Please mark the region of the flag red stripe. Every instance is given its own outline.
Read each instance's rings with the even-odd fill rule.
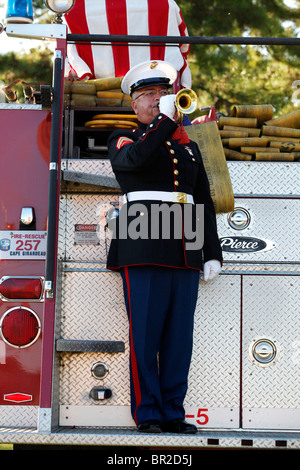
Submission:
[[[87,22],[85,4],[85,0],[76,0],[75,4],[70,12],[71,14],[66,13],[65,17],[70,31],[74,34],[89,34],[89,28]],[[81,44],[76,44],[76,48],[79,56],[84,58],[84,60],[89,67],[94,77],[94,63],[92,49],[91,44],[79,45]],[[77,20],[80,18],[80,21]]]
[[[148,0],[148,18],[149,36],[167,36],[168,26],[169,5],[168,0]],[[150,56],[151,60],[164,60],[165,56],[165,46],[161,45],[151,44],[150,51]]]
[[[109,33],[112,35],[127,35],[127,23],[126,4],[126,0],[120,0],[117,2],[113,2],[109,0],[106,0],[106,10]],[[128,46],[126,45],[119,46],[112,43],[112,48],[113,52],[115,68],[115,76],[117,77],[124,76],[126,72],[130,69],[129,55]]]

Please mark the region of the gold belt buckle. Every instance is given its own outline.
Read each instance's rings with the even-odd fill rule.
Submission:
[[[173,194],[174,196],[174,200],[179,203],[187,203],[187,194],[182,192],[175,192]]]

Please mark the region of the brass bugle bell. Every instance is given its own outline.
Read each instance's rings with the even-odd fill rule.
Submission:
[[[198,99],[196,94],[193,90],[188,88],[184,88],[177,93],[175,99],[175,105],[177,109],[179,116],[185,114],[190,114],[197,110],[198,103]]]

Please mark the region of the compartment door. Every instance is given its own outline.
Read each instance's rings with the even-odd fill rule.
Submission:
[[[201,429],[206,428],[216,428],[220,429],[239,428],[240,422],[240,344],[241,332],[240,328],[241,322],[241,275],[220,275],[220,276],[212,282],[205,283],[200,281],[197,307],[195,314],[194,341],[193,354],[189,377],[189,386],[185,402],[186,416],[187,421],[191,422]]]
[[[252,429],[269,429],[278,430],[283,429],[300,430],[300,326],[299,303],[300,277],[293,275],[261,275],[243,277],[243,349],[242,372],[242,410],[243,428]]]

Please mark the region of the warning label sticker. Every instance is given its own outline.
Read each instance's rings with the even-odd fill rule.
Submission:
[[[75,227],[75,244],[82,245],[97,245],[100,243],[99,238],[98,229],[99,231],[99,225],[97,224],[76,224]]]

